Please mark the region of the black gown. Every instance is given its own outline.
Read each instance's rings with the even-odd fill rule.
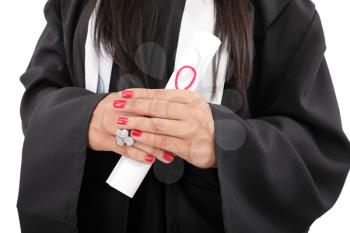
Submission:
[[[132,200],[107,185],[105,181],[120,157],[112,152],[96,152],[87,147],[88,127],[95,105],[108,94],[96,94],[84,88],[84,48],[88,21],[92,8],[88,0],[49,0],[45,7],[47,25],[37,45],[27,70],[20,79],[26,89],[21,102],[21,112],[24,140],[20,187],[17,206],[23,233],[47,233],[89,232],[188,233],[198,231],[205,233],[225,232],[230,233],[300,233],[307,232],[312,222],[332,207],[340,193],[350,165],[350,145],[342,129],[337,102],[324,56],[325,42],[320,19],[312,3],[304,0],[251,0],[254,20],[254,42],[255,48],[254,77],[248,91],[242,95],[229,85],[225,85],[222,105],[210,104],[215,122],[215,133],[217,169],[199,169],[185,162],[185,170],[181,179],[173,184],[165,184],[159,181],[151,170]],[[162,0],[156,26],[150,23],[154,12],[151,3],[146,15],[144,42],[153,42],[162,47],[166,55],[166,66],[162,70],[157,62],[149,62],[153,70],[158,70],[157,78],[149,77],[147,84],[139,77],[143,75],[139,69],[133,70],[133,76],[126,76],[120,73],[117,66],[113,67],[110,91],[117,91],[130,87],[164,88],[173,68],[180,25],[185,0]],[[161,59],[156,46],[151,48],[145,59],[152,61]]]

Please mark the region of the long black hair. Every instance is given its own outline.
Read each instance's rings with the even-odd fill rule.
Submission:
[[[100,0],[99,6],[97,10],[95,29],[95,40],[97,49],[100,51],[100,45],[102,44],[112,56],[116,64],[118,64],[122,72],[129,72],[135,65],[134,55],[138,47],[142,41],[143,29],[143,16],[147,1],[143,0]],[[253,44],[251,24],[249,14],[249,0],[214,0],[215,16],[215,21],[214,34],[222,40],[222,46],[220,47],[219,54],[222,52],[223,46],[226,42],[229,55],[229,60],[226,71],[226,80],[241,92],[247,90],[251,79],[253,66]],[[213,73],[215,78],[217,73],[217,64],[218,54],[213,61]],[[214,95],[216,87],[214,77],[213,90]]]

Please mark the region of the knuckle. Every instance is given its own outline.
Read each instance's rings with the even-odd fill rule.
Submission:
[[[126,151],[125,155],[130,158],[134,160],[138,160],[139,162],[141,155],[140,157],[140,153],[137,151],[139,150],[137,150],[132,147],[125,147],[125,153]]]
[[[163,119],[155,118],[152,119],[152,124],[155,131],[163,131],[165,130],[165,126],[164,121]]]
[[[163,136],[161,136],[158,141],[159,148],[160,146],[162,148],[167,146],[168,145],[168,141],[167,137]]]
[[[164,158],[163,157],[164,152],[160,150],[153,148],[152,151],[152,155],[157,158],[160,159]]]
[[[136,110],[139,108],[137,107],[141,105],[140,104],[137,100],[133,99],[129,99],[127,102],[127,106],[131,109]]]
[[[157,90],[154,96],[154,99],[157,99],[162,100],[166,98],[166,90],[164,89],[160,89],[158,90]]]
[[[150,106],[150,110],[151,114],[156,114],[160,112],[161,108],[159,101],[155,98],[152,98],[151,101]]]
[[[143,128],[143,124],[145,124],[145,122],[138,119],[141,119],[137,117],[136,117],[134,121],[129,121],[128,123],[131,128],[135,129],[139,129]]]

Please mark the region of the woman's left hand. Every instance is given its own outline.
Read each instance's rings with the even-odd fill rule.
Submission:
[[[215,167],[216,162],[215,155],[214,130],[214,122],[209,104],[196,92],[180,90],[154,89],[128,89],[121,95],[127,100],[125,106],[123,106],[122,112],[135,114],[138,116],[122,116],[117,119],[117,123],[120,128],[132,129],[131,135],[136,141],[135,146],[137,147],[138,142],[144,144],[166,151],[168,151],[182,158],[195,166],[202,168],[206,168]]]

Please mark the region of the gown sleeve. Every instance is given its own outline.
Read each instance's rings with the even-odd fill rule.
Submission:
[[[318,11],[307,10],[307,15],[313,16],[306,22],[285,10],[291,19],[289,24],[284,16],[271,27],[266,37],[261,72],[258,78],[254,101],[257,113],[250,119],[244,119],[223,105],[210,104],[214,118],[216,153],[225,229],[227,233],[241,232],[258,233],[306,233],[312,222],[332,207],[340,193],[348,172],[350,161],[350,151],[349,142],[343,131],[337,102],[324,54],[326,46]]]
[[[21,102],[20,111],[23,132],[25,137],[23,147],[20,186],[17,204],[22,232],[73,232],[77,203],[84,170],[85,157],[88,144],[88,133],[89,123],[96,105],[108,93],[96,94],[83,88],[74,86],[72,79],[68,71],[62,29],[59,5],[54,0],[50,0],[46,3],[44,11],[47,24],[38,42],[26,72],[21,76],[20,80],[26,89]]]

